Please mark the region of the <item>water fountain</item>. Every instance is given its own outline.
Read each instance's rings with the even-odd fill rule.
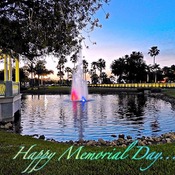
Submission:
[[[78,54],[78,58],[77,60],[78,64],[77,68],[73,74],[72,82],[71,93],[71,100],[73,101],[77,101],[86,102],[88,98],[88,91],[87,82],[84,80],[83,75],[83,69],[82,54],[82,50],[80,47]]]

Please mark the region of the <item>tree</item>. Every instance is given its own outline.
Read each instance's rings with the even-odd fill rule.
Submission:
[[[77,55],[77,53],[76,53],[72,55],[70,59],[70,62],[71,60],[74,65],[73,69],[75,72],[76,67],[75,64],[76,64],[78,60]]]
[[[116,79],[115,76],[111,75],[110,76],[109,78],[111,83],[116,83]]]
[[[91,81],[93,84],[97,84],[98,82],[98,78],[99,78],[97,74],[96,74],[94,69],[91,68],[88,73],[89,73],[91,80]]]
[[[29,80],[28,75],[29,77],[29,72],[27,70],[26,66],[23,66],[23,67],[19,69],[19,73],[20,83],[20,87],[24,86],[25,87],[26,86],[26,82]],[[14,74],[15,76],[15,71]]]
[[[92,74],[90,78],[91,78],[92,85],[93,84],[97,84],[98,82],[99,76],[98,75],[94,73],[95,74]]]
[[[175,81],[175,65],[171,65],[170,67],[166,66],[165,66],[162,68],[164,79],[172,81]]]
[[[46,61],[42,60],[39,60],[36,64],[35,69],[34,67],[36,75],[38,75],[38,87],[40,84],[40,77],[42,76],[44,76],[55,73],[52,71],[54,70],[50,70],[46,69],[46,65],[45,67]]]
[[[97,65],[97,61],[96,63],[95,61],[91,63],[91,67],[96,75]]]
[[[31,60],[36,57],[41,55],[50,53],[58,55],[67,55],[74,51],[79,47],[79,43],[84,37],[80,37],[82,29],[89,28],[88,32],[96,27],[101,27],[99,20],[95,16],[96,11],[102,8],[103,3],[108,3],[108,0],[98,0],[96,1],[92,0],[82,1],[76,0],[72,1],[68,0],[44,0],[40,1],[36,0],[31,1],[21,0],[2,0],[0,3],[0,49],[2,49],[4,53],[8,53],[12,51],[21,55],[25,56]],[[106,18],[110,15],[107,13]]]
[[[70,67],[66,67],[65,70],[65,71],[67,74],[67,79],[68,81],[71,76],[70,73],[72,73],[72,69]]]
[[[152,66],[150,65],[146,65],[145,69],[147,74],[146,82],[149,83],[150,81],[150,75],[152,70]]]
[[[43,72],[41,75],[42,78],[41,78],[41,85],[43,83],[44,76],[47,76],[51,74],[54,74],[54,71],[52,70],[44,69]],[[43,78],[43,79],[42,79]]]
[[[104,59],[100,58],[97,62],[97,68],[100,72],[100,77],[101,79],[102,70],[106,68],[106,61]]]
[[[126,55],[123,57],[113,61],[111,65],[112,73],[115,75],[119,76],[118,80],[120,83],[122,79],[124,79],[129,82],[136,82],[145,81],[146,77],[146,64],[143,59],[143,54],[140,52],[135,52],[135,51],[130,54],[130,56]]]
[[[120,82],[125,71],[124,71],[126,67],[126,65],[124,64],[126,64],[124,56],[123,58],[120,58],[113,61],[111,65],[111,70],[113,71],[111,71],[115,76],[119,76],[118,81]]]
[[[84,78],[86,81],[86,75],[88,71],[88,62],[85,60],[83,60],[83,68]]]
[[[148,53],[152,58],[153,56],[153,65],[157,64],[155,62],[155,58],[159,53],[160,51],[157,46],[152,46]],[[155,70],[155,82],[157,82],[157,73]]]
[[[64,70],[63,72],[64,66],[67,61],[66,57],[63,55],[62,55],[59,60],[58,63],[57,67],[58,71],[57,75],[60,77],[60,85],[62,83],[62,79],[64,75]]]
[[[175,73],[175,65],[171,65],[171,69],[173,72],[174,75]]]
[[[146,77],[146,64],[143,59],[143,54],[141,52],[137,52],[133,51],[130,55],[130,56],[126,58],[126,63],[127,61],[126,67],[126,71],[128,72],[124,72],[127,74],[127,78],[129,82],[136,82],[145,81]]]
[[[101,82],[101,83],[105,84],[103,83],[108,83],[107,80],[107,74],[105,72],[101,72],[100,76]]]
[[[160,51],[157,46],[153,46],[153,48],[152,46],[148,53],[152,58],[153,56],[153,65],[155,65],[155,58],[159,53]]]
[[[46,68],[45,67],[46,62],[42,60],[40,60],[36,63],[35,70],[36,75],[38,75],[38,80],[39,82],[39,78],[42,74]],[[38,82],[38,84],[39,84],[39,83]]]
[[[159,74],[160,72],[160,68],[158,64],[154,64],[156,65],[150,65],[149,70],[150,68],[150,72],[151,78],[150,77],[151,81],[151,82],[155,82],[156,83],[158,79],[157,75],[159,70]]]
[[[155,74],[156,72],[154,81],[156,82],[163,79],[162,73],[164,72],[162,71],[159,64],[156,64],[152,66],[152,69]]]
[[[31,77],[30,86],[32,86],[32,89],[35,84],[35,79],[34,78],[36,74],[35,69],[35,64],[38,60],[37,59],[33,59],[31,60],[27,59],[26,66],[27,71],[31,74]]]

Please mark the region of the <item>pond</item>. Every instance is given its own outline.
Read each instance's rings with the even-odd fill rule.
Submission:
[[[80,139],[89,140],[97,140],[100,138],[110,141],[114,139],[111,135],[123,134],[132,136],[133,138],[137,138],[143,135],[146,136],[158,136],[166,132],[175,131],[175,110],[171,104],[162,100],[149,97],[142,95],[126,95],[128,94],[102,95],[93,94],[88,96],[91,100],[85,103],[79,102],[70,102],[70,95],[26,95],[22,98],[21,121],[21,128],[20,133],[23,135],[35,135],[33,134],[44,135],[49,139],[54,139],[58,141],[67,141],[71,140],[76,141]]]

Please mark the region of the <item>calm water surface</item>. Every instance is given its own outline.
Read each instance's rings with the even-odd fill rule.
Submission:
[[[148,136],[157,136],[163,133],[171,131],[175,131],[175,108],[170,103],[150,97],[146,97],[142,95],[89,95],[90,101],[86,103],[74,102],[70,102],[70,95],[25,95],[22,100],[21,121],[21,135],[30,135],[37,134],[46,136],[46,138],[62,141],[85,139],[86,140],[98,140],[98,138],[102,138],[105,140],[114,140],[111,136],[113,134],[117,135],[122,133],[126,135],[131,135],[134,139],[143,135]]]

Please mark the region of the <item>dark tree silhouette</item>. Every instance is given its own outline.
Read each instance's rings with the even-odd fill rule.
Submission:
[[[76,0],[72,1],[68,0],[45,0],[41,1],[35,0],[28,1],[24,0],[2,0],[0,3],[0,49],[2,49],[4,53],[9,53],[12,51],[25,56],[31,60],[37,56],[50,53],[58,55],[68,55],[79,47],[79,42],[84,38],[79,36],[81,35],[82,29],[87,29],[89,33],[95,27],[101,27],[99,20],[95,17],[95,13],[102,7],[103,3],[108,3],[108,0],[92,0],[82,1]],[[110,15],[106,14],[106,18]]]
[[[58,62],[57,69],[58,69],[58,73],[57,74],[60,78],[60,85],[62,83],[62,79],[64,75],[64,68],[66,61],[67,63],[67,58],[66,60],[65,56],[61,56]]]
[[[102,70],[106,68],[106,61],[104,59],[100,58],[97,62],[97,68],[100,72],[100,80],[102,76],[101,73],[102,75]],[[102,84],[102,81],[101,82]]]
[[[156,64],[155,59],[155,58],[160,52],[160,51],[157,46],[153,46],[153,48],[152,46],[148,53],[152,58],[153,56],[153,66]],[[157,70],[156,69],[154,70],[155,76],[155,82],[157,82]]]
[[[133,52],[129,55],[131,56],[127,55],[126,55],[123,57],[113,61],[111,65],[111,69],[113,74],[119,76],[118,80],[120,83],[122,78],[123,78],[129,82],[136,82],[145,81],[146,79],[146,64],[143,59],[143,54],[140,52]]]
[[[88,71],[88,62],[85,60],[83,60],[83,68],[84,78],[86,81],[86,75]]]

